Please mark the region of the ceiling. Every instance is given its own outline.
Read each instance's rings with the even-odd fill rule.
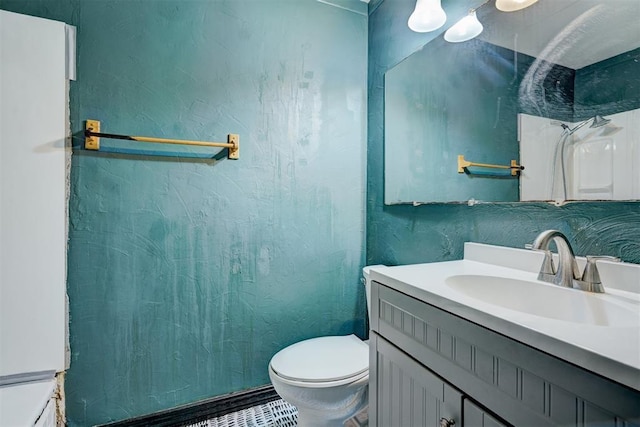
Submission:
[[[533,5],[520,11],[508,13],[497,11],[492,0],[479,8],[477,14],[484,27],[484,31],[478,38],[488,42],[574,69],[579,69],[611,57],[640,47],[640,0],[540,0]]]

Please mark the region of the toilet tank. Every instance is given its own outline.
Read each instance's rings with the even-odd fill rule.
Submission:
[[[369,272],[371,268],[386,267],[383,265],[373,265],[369,266],[365,266],[363,269],[363,277],[362,281],[365,287],[368,319],[372,318],[371,317],[371,281]]]

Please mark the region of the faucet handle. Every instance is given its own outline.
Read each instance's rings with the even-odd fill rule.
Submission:
[[[547,249],[539,249],[530,247],[531,250],[544,253],[544,258],[542,263],[540,269],[537,279],[543,281],[549,282],[553,282],[553,279],[557,271],[554,264],[551,251]]]
[[[544,253],[544,257],[538,276],[538,280],[549,282],[553,282],[553,278],[557,271],[554,265],[551,251],[547,249],[536,248],[533,244],[525,244],[525,248],[531,250]]]
[[[557,271],[554,265],[551,251],[545,250],[536,249],[536,251],[540,251],[544,252],[544,257],[543,262],[541,266],[538,278],[540,280],[549,281],[550,278],[553,278]]]
[[[582,285],[587,291],[599,293],[603,293],[604,290],[597,267],[596,262],[600,260],[605,260],[613,262],[621,262],[620,258],[611,256],[586,256],[587,262],[581,279]]]

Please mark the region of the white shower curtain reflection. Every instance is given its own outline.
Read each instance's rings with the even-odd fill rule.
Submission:
[[[520,184],[520,200],[551,200],[559,203],[569,200],[640,200],[640,108],[607,116],[609,120],[596,115],[594,128],[594,119],[567,124],[552,119],[520,114],[519,119],[521,163],[527,167],[522,174]]]

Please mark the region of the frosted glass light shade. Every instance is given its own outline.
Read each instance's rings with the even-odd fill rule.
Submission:
[[[511,12],[523,9],[530,6],[539,0],[496,0],[496,8],[501,11],[506,12]]]
[[[472,11],[445,32],[444,37],[446,41],[455,43],[467,41],[472,39],[479,35],[483,30],[483,26],[477,18],[475,11]]]
[[[446,21],[446,14],[441,5],[441,0],[416,0],[416,6],[408,21],[408,25],[410,29],[416,32],[428,32],[433,31],[443,26]]]

